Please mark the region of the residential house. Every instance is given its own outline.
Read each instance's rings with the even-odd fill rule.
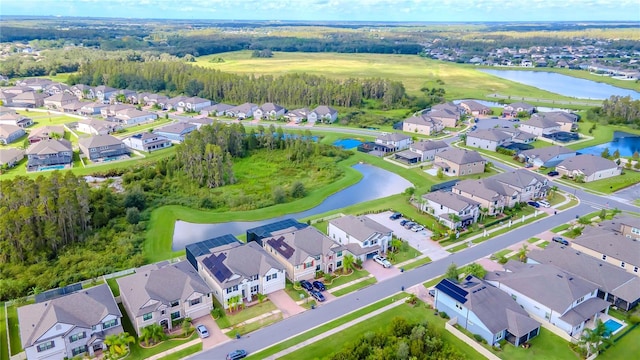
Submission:
[[[530,115],[534,113],[535,111],[535,106],[522,102],[514,102],[516,103],[508,104],[504,105],[504,109],[503,114],[509,116],[517,116],[518,113],[524,112]]]
[[[595,284],[548,264],[526,264],[510,260],[505,266],[506,271],[493,271],[487,273],[485,280],[511,296],[531,317],[540,322],[547,322],[574,338],[579,338],[587,325],[591,325],[598,319],[601,314],[608,311],[610,304],[606,301],[597,297],[598,288]]]
[[[532,116],[529,120],[521,122],[519,129],[526,132],[533,134],[537,136],[541,136],[544,134],[549,134],[555,132],[560,131],[561,125],[554,121],[545,117],[539,116],[534,117]]]
[[[583,154],[563,160],[556,167],[556,171],[562,176],[566,176],[573,179],[588,182],[600,180],[620,175],[623,170],[614,161],[590,154]]]
[[[31,108],[36,108],[44,106],[44,99],[48,96],[44,94],[32,91],[31,92],[27,92],[19,94],[12,98],[12,106],[18,107]]]
[[[121,140],[110,135],[97,135],[85,138],[80,138],[78,141],[79,147],[86,158],[93,162],[99,162],[120,159],[129,155],[129,150]]]
[[[111,96],[119,91],[120,90],[116,89],[106,86],[102,85],[98,86],[97,86],[93,89],[94,91],[95,97],[97,101],[105,103],[108,103]]]
[[[61,92],[54,95],[48,97],[44,99],[44,105],[50,109],[62,110],[64,106],[70,103],[77,101],[77,99],[75,96],[68,93]]]
[[[314,279],[317,272],[331,273],[342,266],[343,256],[346,252],[343,246],[330,239],[330,238],[312,226],[301,229],[288,229],[281,231],[272,233],[272,237],[267,238],[262,241],[264,250],[275,258],[284,267],[286,271],[287,278],[294,282],[304,279],[308,280]]]
[[[3,106],[0,105],[0,117],[1,115],[10,114],[16,114],[16,111],[13,109],[9,107]]]
[[[137,99],[138,95],[135,91],[126,89],[122,89],[114,92],[109,95],[108,99],[111,104],[124,103],[128,103],[133,104],[136,99]]]
[[[0,124],[0,144],[6,145],[15,141],[25,135],[24,129],[16,125]]]
[[[0,125],[10,125],[17,126],[22,128],[26,128],[34,124],[31,118],[26,117],[14,112],[6,112],[0,116]]]
[[[333,123],[337,120],[338,112],[333,108],[329,106],[323,105],[321,105],[316,107],[313,111],[317,116],[317,120],[324,123]]]
[[[161,135],[156,134],[149,132],[146,132],[133,135],[124,139],[123,142],[125,145],[132,149],[148,152],[158,150],[169,147],[172,145],[171,141],[167,138]]]
[[[497,191],[491,187],[500,187],[498,186],[493,186],[489,187],[483,180],[476,180],[468,179],[456,183],[452,189],[453,193],[460,195],[466,198],[480,203],[481,212],[485,215],[490,215],[492,216],[501,214],[506,205],[506,197],[517,197],[517,191],[503,187]],[[504,195],[504,193],[509,193],[509,195]]]
[[[201,115],[210,116],[208,117],[215,116],[224,116],[228,110],[229,110],[235,107],[232,105],[221,103],[217,103],[219,104],[215,104],[202,108],[200,112]]]
[[[210,100],[198,97],[190,97],[178,102],[178,109],[182,111],[189,112],[200,112],[204,108],[212,105],[212,101]]]
[[[257,242],[251,241],[245,244],[237,242],[226,244],[210,249],[210,254],[203,255],[197,258],[199,274],[213,290],[213,294],[219,302],[226,309],[245,302],[251,302],[259,294],[266,295],[285,288],[286,273],[284,267],[264,250]]]
[[[536,140],[537,136],[528,132],[513,128],[503,128],[502,131],[512,136],[510,142],[503,145],[503,146],[508,147],[514,143],[527,144],[531,143]]]
[[[264,246],[264,239],[273,237],[276,233],[303,229],[309,226],[308,224],[299,222],[291,218],[285,219],[246,230],[246,236],[247,242],[257,242],[260,246]]]
[[[448,148],[436,154],[434,160],[434,166],[440,167],[444,174],[451,176],[460,176],[484,173],[486,162],[478,152],[464,149],[454,148]]]
[[[527,255],[527,263],[551,264],[573,275],[578,276],[597,285],[598,289],[598,297],[605,300],[620,309],[628,311],[640,302],[640,278],[629,273],[623,269],[569,247],[554,243],[550,243],[545,249],[530,251]]]
[[[269,102],[264,104],[254,111],[254,118],[259,119],[269,119],[274,120],[284,116],[286,109],[279,105]]]
[[[195,269],[186,261],[171,264],[165,262],[148,265],[138,268],[134,274],[115,279],[120,290],[120,300],[139,337],[144,327],[157,323],[167,330],[174,329],[175,323],[181,319],[188,318],[196,319],[208,315],[213,308],[213,301],[210,288],[200,277]]]
[[[490,115],[492,112],[491,108],[473,100],[462,100],[459,105],[464,109],[467,114],[477,117],[483,115]]]
[[[0,100],[4,106],[12,106],[13,104],[12,99],[17,95],[8,92],[2,91],[0,91]]]
[[[27,171],[36,171],[57,169],[70,168],[72,165],[73,152],[71,143],[67,140],[63,139],[51,139],[47,140],[43,140],[32,145],[25,151],[28,159],[27,164]]]
[[[446,191],[437,191],[427,193],[422,196],[423,201],[420,205],[421,211],[428,213],[435,217],[438,221],[453,230],[462,227],[466,227],[477,221],[480,211],[480,203],[455,193]]]
[[[607,229],[599,228],[586,227],[581,235],[575,238],[571,243],[571,247],[577,250],[620,268],[636,276],[640,276],[640,242],[632,238],[624,236],[621,234]]]
[[[546,168],[554,167],[564,160],[576,156],[577,152],[574,150],[569,149],[562,146],[553,145],[553,146],[521,151],[518,156],[525,162],[537,167],[548,167]]]
[[[43,78],[25,78],[25,79],[17,81],[15,85],[20,86],[28,87],[33,91],[42,91],[49,85],[53,83],[53,81],[49,79]]]
[[[409,146],[409,150],[402,151],[395,154],[395,158],[401,160],[405,161],[410,164],[434,160],[436,154],[448,148],[448,144],[442,141],[421,140],[421,141],[411,143]]]
[[[633,216],[623,216],[623,217],[602,221],[599,225],[600,228],[605,228],[629,238],[640,240],[640,218]]]
[[[110,134],[119,130],[122,128],[119,124],[107,121],[95,119],[82,119],[77,122],[76,131],[92,135],[105,135]]]
[[[356,216],[348,215],[330,220],[329,219],[328,230],[329,237],[340,244],[345,246],[347,250],[357,258],[363,261],[370,259],[377,254],[386,252],[390,244],[392,237],[392,230],[380,224],[374,220],[366,216]]]
[[[118,111],[110,120],[115,121],[124,126],[129,126],[146,122],[150,122],[155,120],[159,117],[156,113],[139,110],[133,108],[130,108]]]
[[[563,131],[568,132],[577,130],[577,124],[579,117],[575,114],[569,112],[561,111],[555,111],[551,112],[544,112],[536,113],[531,116],[531,120],[535,119],[542,118],[552,121],[559,125],[559,131]]]
[[[132,109],[136,110],[134,105],[121,103],[122,104],[115,104],[109,105],[100,109],[100,114],[101,112],[102,117],[107,118],[115,116],[120,112],[127,110]]]
[[[245,119],[253,116],[254,111],[258,110],[258,104],[248,103],[249,102],[236,106],[230,109],[225,112],[226,115],[232,117],[236,117],[240,119]]]
[[[52,95],[64,93],[69,94],[73,96],[73,93],[68,85],[61,83],[52,83],[48,85],[47,85],[43,91],[45,94]]]
[[[15,148],[9,148],[5,149],[0,149],[0,167],[5,167],[10,168],[14,166],[24,158],[25,154],[24,150]]]
[[[438,133],[442,131],[444,127],[443,123],[439,120],[434,119],[424,113],[419,115],[414,115],[407,119],[403,120],[403,131],[413,133],[425,135],[433,135]]]
[[[450,317],[456,319],[456,324],[475,335],[479,335],[491,346],[499,346],[500,341],[506,340],[517,347],[538,335],[540,331],[540,323],[530,318],[527,313],[512,297],[483,280],[473,276],[467,276],[460,284],[448,279],[441,280],[435,287],[435,294],[434,307],[439,311],[444,312]]]
[[[82,106],[78,112],[79,114],[88,116],[100,114],[102,113],[102,109],[107,107],[108,105],[107,104],[99,103],[87,103]]]
[[[93,87],[83,84],[77,84],[73,86],[70,89],[75,96],[79,99],[94,99],[95,97],[95,92]]]
[[[433,106],[426,114],[433,119],[442,122],[443,126],[452,128],[455,127],[460,120],[462,116],[460,115],[464,113],[464,109],[459,106],[452,103],[446,103]]]
[[[111,291],[107,284],[103,284],[60,297],[42,302],[23,306],[17,309],[21,344],[25,351],[26,360],[43,359],[59,360],[85,356],[91,357],[108,349],[104,342],[107,336],[123,333],[122,316]]]
[[[196,125],[188,123],[179,122],[155,130],[154,133],[165,137],[172,141],[183,142],[186,136],[197,129]]]
[[[85,104],[87,103],[76,100],[74,101],[66,104],[62,106],[62,111],[66,113],[80,113],[80,111]]]
[[[166,105],[169,100],[170,99],[166,96],[158,94],[153,94],[143,93],[138,95],[138,103],[148,106],[156,106],[162,109],[166,109]]]
[[[287,112],[284,116],[289,121],[296,123],[301,123],[305,121],[312,124],[316,122],[318,118],[317,113],[306,108],[301,108],[299,109],[295,109]]]
[[[466,145],[470,147],[480,148],[485,150],[496,151],[497,148],[506,144],[512,141],[513,135],[500,129],[485,129],[468,133],[466,137]]]
[[[31,92],[35,91],[31,88],[26,86],[12,86],[14,87],[9,87],[3,88],[3,92],[11,94],[16,95],[27,92]]]
[[[180,122],[185,122],[196,126],[196,129],[199,130],[202,126],[211,125],[214,123],[214,120],[210,118],[202,118],[190,117],[183,119],[179,119]]]
[[[412,138],[407,135],[399,133],[385,133],[376,137],[375,143],[379,146],[381,151],[385,152],[393,152],[403,150],[408,148],[412,142]]]
[[[31,130],[28,137],[30,144],[36,143],[43,140],[47,140],[57,138],[63,138],[65,131],[63,126],[53,125],[49,125],[41,127]]]

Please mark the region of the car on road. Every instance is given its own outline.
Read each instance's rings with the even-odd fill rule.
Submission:
[[[471,127],[471,130],[474,131],[477,129],[477,125],[476,127],[475,125]]]
[[[527,204],[536,208],[539,208],[540,206],[541,205],[537,202],[533,201],[529,201],[528,203],[527,201]]]
[[[543,206],[541,207],[549,208],[551,205],[548,201],[544,200],[539,200],[541,201],[537,201],[539,205]]]
[[[560,173],[556,171],[552,171],[547,174],[547,175],[551,177],[558,176],[559,174]]]
[[[227,360],[236,360],[245,358],[247,356],[247,352],[246,350],[238,349],[240,350],[235,350],[227,354],[226,359]]]
[[[325,291],[326,289],[325,284],[320,281],[317,281],[317,280],[312,283],[315,289],[317,289],[319,291]]]
[[[300,284],[300,286],[308,291],[313,291],[313,286],[309,281],[305,280],[301,280],[299,284]]]
[[[389,218],[392,220],[396,220],[402,217],[402,214],[398,212],[396,212],[392,214]]]
[[[319,302],[323,302],[326,300],[324,296],[320,291],[315,291],[315,290],[310,292],[311,296],[317,300]]]
[[[421,225],[418,224],[414,225],[411,229],[412,231],[417,232],[424,230],[424,227]]]
[[[209,333],[205,325],[198,325],[196,328],[197,331],[200,337],[201,338],[205,338],[209,337]]]
[[[377,263],[381,265],[385,268],[390,268],[392,265],[386,258],[379,255],[375,255],[373,258],[373,260]]]
[[[565,239],[561,237],[557,236],[552,238],[553,241],[561,244],[567,246],[569,245],[569,242]]]

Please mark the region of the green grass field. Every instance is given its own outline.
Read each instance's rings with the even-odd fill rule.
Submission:
[[[11,347],[11,354],[12,356],[21,352],[22,348],[20,337],[17,308],[16,304],[11,306],[7,307],[7,311],[8,329],[9,340]]]
[[[6,322],[5,303],[0,303],[0,360],[9,360],[8,342],[7,333]]]
[[[597,359],[612,360],[627,359],[631,359],[638,354],[640,354],[640,326],[636,326],[630,333],[628,333],[611,347],[599,355]]]
[[[178,360],[183,359],[202,350],[203,345],[202,343],[198,343],[198,344],[190,346],[184,349],[178,351],[174,353],[160,358],[159,360]]]
[[[251,306],[231,314],[226,313],[224,317],[216,318],[216,322],[221,329],[231,327],[248,320],[257,317],[266,313],[278,309],[271,301],[267,301]]]

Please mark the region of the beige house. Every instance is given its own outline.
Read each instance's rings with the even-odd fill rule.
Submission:
[[[559,125],[559,130],[569,132],[577,130],[577,124],[579,117],[575,114],[563,111],[555,111],[551,112],[544,112],[536,113],[531,116],[531,120],[539,118],[543,118],[551,121]]]
[[[581,178],[585,182],[600,180],[620,175],[622,170],[615,162],[601,157],[590,154],[582,154],[562,161],[556,166],[556,170],[560,175],[575,179]]]
[[[640,242],[634,239],[615,232],[605,228],[595,228],[587,227],[581,235],[571,241],[571,247],[582,252],[611,264],[637,276],[640,276]]]
[[[64,106],[70,103],[77,101],[77,99],[75,96],[65,92],[60,92],[44,99],[44,105],[51,109],[55,109],[62,110]]]
[[[459,176],[484,173],[486,162],[478,152],[464,149],[454,148],[449,148],[436,154],[434,161],[434,165],[441,168],[444,174],[451,176]]]
[[[445,128],[444,124],[440,120],[434,119],[424,113],[419,115],[415,115],[403,121],[403,131],[413,133],[425,135],[433,135],[440,132]]]

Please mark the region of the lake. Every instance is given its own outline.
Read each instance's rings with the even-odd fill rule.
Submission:
[[[589,80],[577,78],[561,74],[549,72],[509,70],[480,69],[480,71],[506,79],[532,86],[561,95],[578,98],[587,99],[606,99],[613,95],[624,96],[631,96],[632,99],[640,99],[640,92],[628,89],[621,88],[607,84]]]
[[[584,154],[591,154],[600,156],[605,149],[608,148],[611,155],[617,150],[619,151],[621,156],[632,156],[635,151],[640,152],[640,135],[630,134],[622,132],[614,132],[614,139],[610,142],[578,150],[579,153]]]
[[[357,164],[352,167],[364,176],[359,182],[328,197],[318,206],[302,212],[289,214],[274,218],[257,221],[233,222],[210,224],[197,224],[180,221],[176,221],[173,237],[172,251],[183,250],[186,245],[229,233],[236,235],[244,233],[248,229],[287,218],[294,218],[299,219],[352,205],[401,193],[407,188],[413,186],[409,181],[396,174],[371,165],[363,164]]]
[[[463,101],[472,100],[486,106],[491,107],[498,107],[502,108],[504,105],[500,103],[492,101],[473,99],[462,99],[460,100],[453,100],[452,102],[456,104],[460,104]],[[541,112],[562,111],[566,111],[568,110],[560,108],[542,107],[536,106],[537,111]],[[497,116],[501,114],[493,114]]]

